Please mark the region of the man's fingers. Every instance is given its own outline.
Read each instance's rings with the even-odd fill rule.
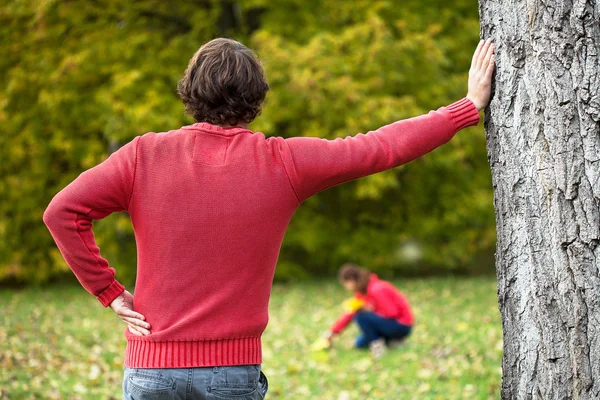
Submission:
[[[130,331],[132,333],[136,335],[141,336],[149,335],[150,333],[149,331],[143,328],[130,324],[128,324],[128,328]]]
[[[118,316],[125,317],[136,318],[141,320],[145,320],[145,317],[141,314],[134,311],[130,309],[125,307],[121,307],[117,312]]]
[[[473,66],[475,70],[479,70],[481,66],[482,61],[482,57],[485,55],[487,48],[488,42],[484,41],[479,50],[477,57],[474,61],[474,66]]]
[[[143,336],[143,335],[130,325],[128,325],[128,329],[130,332],[131,333],[138,336]]]
[[[130,324],[141,327],[146,329],[150,329],[151,327],[152,326],[148,323],[139,319],[135,318],[125,317],[121,317],[121,319],[129,324]]]
[[[491,40],[486,40],[478,56],[478,57],[475,68],[478,70],[481,70],[484,63],[485,58],[489,50],[491,44]]]
[[[479,55],[483,46],[484,42],[485,44],[484,40],[480,40],[476,49],[473,56],[472,61],[472,66],[475,66],[479,57]]]
[[[487,68],[485,72],[485,76],[488,81],[491,77],[493,73],[495,66],[495,57],[496,56],[492,55],[489,60]]]
[[[482,68],[484,71],[486,70],[488,65],[489,65],[489,61],[491,58],[494,52],[494,44],[492,43],[491,42],[486,52],[483,64],[482,63]]]

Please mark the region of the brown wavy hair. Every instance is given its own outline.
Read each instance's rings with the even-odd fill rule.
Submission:
[[[371,273],[370,271],[355,264],[350,263],[346,263],[341,266],[338,274],[338,278],[341,283],[348,281],[354,281],[357,287],[357,291],[366,294],[368,284],[370,279]]]
[[[260,114],[265,97],[269,87],[266,81],[263,68],[255,53],[242,44],[234,40],[223,38],[217,38],[203,45],[192,57],[182,79],[179,81],[177,91],[185,106],[186,113],[193,116],[196,122],[206,122],[216,125],[235,125],[241,122],[249,123]]]

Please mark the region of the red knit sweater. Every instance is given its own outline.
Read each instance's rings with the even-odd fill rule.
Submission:
[[[371,274],[366,294],[356,293],[354,297],[365,302],[373,307],[373,312],[378,315],[385,318],[393,318],[403,325],[412,326],[414,322],[413,313],[406,297],[390,283],[379,279],[376,274]],[[336,334],[341,332],[349,323],[357,312],[348,312],[341,315],[332,326],[331,331]]]
[[[126,331],[127,344],[125,365],[136,368],[169,368],[251,364],[261,364],[261,336],[268,321],[268,304],[275,267],[284,233],[295,210],[307,198],[329,187],[406,163],[449,141],[459,129],[479,123],[479,114],[470,100],[463,100],[423,116],[396,122],[369,133],[335,140],[301,137],[287,139],[270,137],[241,128],[225,129],[205,123],[199,123],[166,133],[150,133],[134,139],[97,166],[84,172],[54,197],[44,214],[44,220],[65,259],[83,286],[106,307],[125,289],[115,278],[115,271],[101,255],[92,231],[92,222],[118,211],[128,211],[134,228],[137,247],[137,280],[134,297],[135,308],[152,326],[150,336],[135,336]]]

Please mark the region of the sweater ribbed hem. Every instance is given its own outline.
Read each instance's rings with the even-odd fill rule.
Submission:
[[[128,339],[124,364],[131,368],[182,368],[262,364],[262,357],[261,340],[259,336],[251,338],[190,341],[171,341],[157,342],[145,340],[136,340]]]
[[[454,103],[453,103],[446,107],[449,111],[456,128],[456,131],[458,131],[469,126],[477,125],[480,119],[479,114],[475,106],[472,101],[466,98],[464,98]]]
[[[125,290],[125,287],[117,281],[115,279],[99,296],[98,294],[97,299],[101,302],[104,307],[106,307],[117,297]]]

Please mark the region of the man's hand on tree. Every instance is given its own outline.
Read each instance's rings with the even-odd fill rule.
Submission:
[[[468,88],[467,98],[473,102],[478,111],[484,108],[489,104],[491,93],[491,85],[492,77],[495,65],[494,44],[489,40],[485,41],[481,40],[473,56],[471,67],[469,71]]]

